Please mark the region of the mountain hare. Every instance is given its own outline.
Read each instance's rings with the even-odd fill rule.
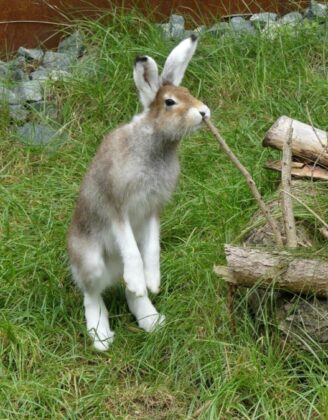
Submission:
[[[195,51],[197,44],[197,37],[193,35],[177,45],[168,56],[161,76],[159,76],[156,62],[149,56],[138,57],[135,62],[133,76],[144,109],[142,113],[133,117],[131,122],[116,129],[104,138],[91,164],[82,184],[70,228],[68,239],[69,256],[73,278],[83,293],[87,328],[93,340],[95,348],[99,350],[107,350],[115,335],[109,326],[108,313],[101,295],[105,289],[116,284],[123,277],[126,287],[126,296],[129,308],[136,318],[139,327],[149,332],[164,321],[164,316],[158,313],[148,297],[147,290],[153,293],[158,293],[160,288],[160,228],[159,215],[163,206],[169,199],[175,187],[179,173],[179,164],[177,156],[177,149],[180,138],[201,126],[203,119],[210,116],[209,108],[192,96],[187,89],[179,86],[187,66]]]

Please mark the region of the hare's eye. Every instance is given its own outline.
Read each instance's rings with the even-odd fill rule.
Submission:
[[[165,103],[167,106],[172,106],[176,104],[176,102],[172,99],[167,99],[166,98]]]

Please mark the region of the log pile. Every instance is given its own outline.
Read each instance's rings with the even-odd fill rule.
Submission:
[[[321,344],[328,345],[328,255],[323,246],[318,252],[313,252],[313,247],[328,240],[328,137],[327,132],[288,117],[282,116],[268,131],[263,141],[263,146],[283,150],[282,161],[269,161],[265,167],[282,172],[282,180],[277,196],[270,203],[265,203],[266,213],[261,209],[254,216],[247,227],[237,239],[238,245],[225,245],[225,251],[227,266],[214,266],[215,273],[226,281],[229,287],[229,298],[228,307],[232,307],[233,292],[238,286],[254,290],[253,294],[248,292],[250,308],[255,314],[262,309],[263,296],[270,290],[274,297],[276,316],[280,330],[289,338],[302,337],[300,342],[304,343],[304,337]],[[267,213],[274,215],[275,225],[281,235],[281,242],[277,239],[277,235],[267,217]],[[318,200],[325,202],[326,213],[321,215],[316,212]]]

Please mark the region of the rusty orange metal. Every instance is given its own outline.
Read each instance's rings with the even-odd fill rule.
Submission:
[[[35,47],[43,44],[47,49],[57,46],[60,37],[59,30],[64,25],[69,23],[72,18],[83,17],[94,18],[101,15],[104,11],[112,10],[116,7],[122,7],[128,9],[135,8],[139,9],[148,17],[157,21],[164,21],[172,12],[188,15],[188,21],[198,23],[204,22],[209,24],[219,17],[236,14],[244,14],[262,11],[274,11],[281,14],[288,11],[306,7],[308,1],[304,0],[210,0],[158,0],[138,1],[82,0],[0,0],[0,51],[3,55],[15,50],[20,46]]]

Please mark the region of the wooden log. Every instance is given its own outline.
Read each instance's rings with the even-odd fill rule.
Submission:
[[[327,132],[296,120],[290,118],[286,116],[281,116],[267,132],[262,143],[264,147],[272,147],[281,150],[289,134],[289,130],[292,124],[293,133],[292,138],[292,154],[304,160],[318,163],[322,165],[328,165],[328,134]]]
[[[328,180],[328,171],[322,167],[310,165],[306,163],[302,162],[292,162],[291,171],[291,176],[298,178],[307,178],[324,180]],[[266,162],[265,167],[269,169],[281,172],[282,170],[282,162],[279,160],[270,160]]]
[[[314,294],[318,296],[328,296],[328,261],[300,257],[286,251],[271,251],[245,247],[226,245],[225,250],[229,275],[225,280],[233,279],[233,283],[242,286],[251,287],[256,284],[260,287],[266,287],[274,285],[278,289],[286,290],[297,293]]]

